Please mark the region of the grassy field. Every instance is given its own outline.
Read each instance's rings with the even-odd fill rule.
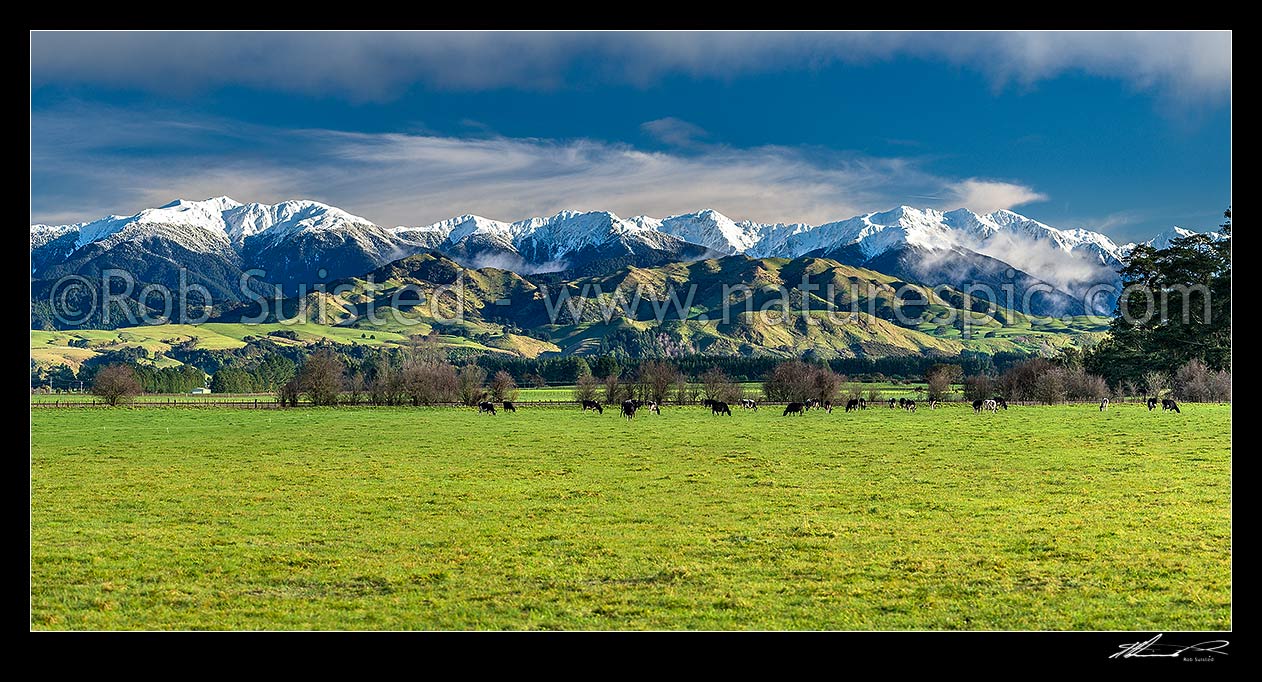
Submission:
[[[402,345],[408,340],[406,334],[373,328],[338,327],[307,322],[292,324],[207,323],[198,325],[179,324],[127,327],[114,330],[30,331],[30,356],[37,366],[50,367],[65,364],[76,370],[86,361],[104,352],[136,347],[143,348],[156,356],[169,352],[177,344],[195,340],[197,349],[224,350],[244,347],[247,336],[265,336],[274,331],[292,332],[297,339],[269,336],[268,340],[284,345],[307,345],[325,340],[344,345],[354,344],[372,346]],[[448,348],[535,357],[544,352],[558,350],[554,345],[523,336],[509,334],[494,338],[490,347],[460,336],[441,336],[441,344]],[[145,361],[162,366],[180,366],[180,362],[163,354],[155,360]],[[420,333],[429,330],[429,326],[409,332]],[[86,347],[71,344],[88,343]]]
[[[983,416],[962,405],[910,413],[883,409],[785,418],[771,409],[713,418],[699,408],[677,408],[633,420],[551,407],[489,418],[464,409],[159,410],[34,411],[31,418],[31,626],[37,629],[194,628],[606,629],[681,628],[754,629],[1227,629],[1231,624],[1230,407],[1186,404],[1180,416],[1126,404],[1102,413],[1090,406],[1028,407]]]

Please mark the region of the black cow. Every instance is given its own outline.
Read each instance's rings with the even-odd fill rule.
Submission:
[[[782,415],[785,416],[792,414],[803,415],[806,409],[804,404],[799,402],[791,402],[786,407]]]
[[[582,400],[582,411],[593,410],[603,415],[603,408],[597,401],[587,400]]]
[[[484,413],[489,413],[492,415],[496,415],[496,410],[494,404],[489,402],[481,402],[478,406],[478,410],[479,414]]]
[[[896,401],[894,398],[890,398],[888,402],[888,405],[890,409],[894,409],[896,406]]]
[[[627,400],[622,402],[621,407],[621,414],[629,420],[633,418],[638,408],[635,400]]]
[[[860,401],[855,399],[850,399],[847,403],[845,407],[845,412],[850,412],[855,410],[860,409]]]
[[[908,400],[905,398],[899,398],[897,403],[900,408],[906,409],[906,404],[907,406]]]
[[[978,399],[973,401],[972,405],[975,413],[980,413],[982,409],[983,403],[982,399]]]
[[[997,397],[995,400],[998,407],[1007,410],[1008,406],[1005,399],[1001,397]]]
[[[929,404],[930,409],[932,410],[936,410],[937,406],[939,403],[939,401],[935,399],[930,399]]]
[[[818,407],[821,402],[817,399],[808,399],[804,405],[804,409],[807,410]]]
[[[826,400],[823,404],[823,408],[827,413],[831,414],[832,410],[832,405],[831,401]]]
[[[1162,411],[1172,411],[1176,413],[1181,413],[1179,407],[1175,401],[1171,399],[1162,399]]]
[[[1151,397],[1146,402],[1148,410],[1151,411],[1156,408],[1159,402],[1159,399],[1155,397]]]
[[[867,406],[867,402],[865,398],[860,397],[858,400],[858,409],[865,410]]]
[[[516,409],[514,403],[510,401],[503,401],[502,405],[505,412],[516,412]]]
[[[906,400],[903,406],[905,410],[914,412],[916,408],[916,402],[913,400]]]
[[[719,401],[711,401],[711,405],[712,415],[717,415],[724,414],[731,416],[732,414],[730,408],[725,402]]]

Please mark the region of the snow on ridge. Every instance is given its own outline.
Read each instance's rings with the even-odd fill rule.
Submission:
[[[468,213],[425,226],[378,227],[369,220],[315,201],[295,200],[275,204],[241,203],[224,196],[199,201],[179,200],[129,216],[110,216],[94,221],[61,226],[31,225],[32,251],[67,234],[76,233],[75,249],[106,239],[109,243],[152,234],[181,240],[191,248],[219,250],[225,242],[239,252],[246,241],[264,237],[276,245],[298,234],[327,231],[343,233],[356,243],[374,244],[377,251],[394,241],[392,251],[404,254],[418,247],[439,248],[461,244],[530,254],[531,258],[559,259],[590,246],[639,244],[666,250],[683,242],[701,246],[716,254],[795,258],[810,253],[853,248],[865,258],[872,258],[904,245],[927,251],[968,249],[1020,266],[1051,271],[1083,265],[1116,267],[1134,245],[1120,246],[1101,233],[1085,229],[1058,229],[1004,208],[984,215],[963,208],[947,211],[902,206],[816,225],[736,221],[711,208],[659,218],[641,215],[623,219],[609,211],[562,210],[554,214],[504,223]],[[1167,246],[1169,240],[1192,232],[1175,227],[1145,243]]]

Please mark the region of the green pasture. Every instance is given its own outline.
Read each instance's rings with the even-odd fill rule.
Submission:
[[[1098,629],[1187,630],[1231,628],[1231,407],[1187,404],[1179,416],[1124,403],[1102,413],[1093,406],[1020,407],[981,416],[962,404],[912,413],[886,409],[786,417],[770,408],[718,418],[697,407],[671,408],[632,420],[553,406],[490,417],[459,408],[357,408],[273,410],[112,409],[31,411],[31,627],[38,629],[926,629]]]

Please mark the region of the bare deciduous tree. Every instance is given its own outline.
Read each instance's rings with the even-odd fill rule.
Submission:
[[[630,398],[630,391],[619,375],[610,373],[603,380],[604,395],[603,399],[605,404],[618,404],[625,400]]]
[[[516,382],[508,372],[504,370],[499,370],[493,375],[489,384],[489,388],[491,399],[495,401],[512,401],[516,399],[518,390]]]
[[[585,401],[595,401],[599,384],[597,379],[591,373],[585,373],[578,376],[573,395],[575,400],[580,402]]]
[[[670,388],[676,381],[680,374],[679,370],[673,365],[667,362],[658,360],[651,360],[641,363],[637,373],[637,386],[641,399],[661,403],[666,400]]]
[[[744,396],[742,387],[737,383],[733,381],[719,367],[710,367],[700,377],[703,392],[706,398],[736,405]]]
[[[1177,370],[1174,377],[1173,386],[1174,395],[1180,399],[1189,402],[1214,402],[1229,401],[1231,380],[1229,372],[1212,370],[1200,359],[1194,358]]]
[[[925,375],[927,386],[927,397],[932,400],[944,400],[948,398],[953,384],[961,379],[964,370],[958,365],[948,364],[936,364],[927,371]]]
[[[458,370],[458,388],[460,400],[466,405],[471,406],[476,405],[485,399],[486,393],[485,386],[487,373],[485,369],[475,364],[466,364]]]
[[[348,378],[346,387],[349,404],[356,405],[360,403],[366,390],[367,384],[363,373],[359,371],[355,371]]]
[[[444,361],[420,362],[409,362],[404,368],[401,379],[401,391],[414,405],[430,405],[438,403],[461,401],[461,383],[455,367]]]
[[[142,386],[132,367],[122,364],[112,364],[98,370],[93,381],[91,392],[109,405],[113,406],[129,402],[142,392]]]
[[[969,401],[990,399],[995,397],[997,390],[997,385],[994,377],[984,374],[980,374],[967,377],[964,380],[964,398]]]
[[[823,366],[814,366],[811,381],[813,391],[810,397],[821,401],[836,401],[841,387],[847,380],[845,376],[837,374],[827,367]]]
[[[341,358],[330,348],[321,348],[308,356],[303,362],[299,375],[299,388],[314,406],[329,406],[336,405],[346,382],[345,366]]]
[[[375,405],[398,405],[402,403],[405,396],[403,374],[389,363],[384,361],[376,366],[373,376],[367,387],[369,402]]]
[[[1056,404],[1063,403],[1067,397],[1066,384],[1063,370],[1056,367],[1033,378],[1033,384],[1031,393],[1036,400],[1045,404]]]
[[[301,391],[300,381],[298,376],[294,376],[284,383],[279,385],[276,390],[278,402],[281,407],[297,407]]]
[[[800,360],[790,360],[778,364],[767,376],[763,384],[764,395],[767,400],[783,402],[813,399],[834,401],[842,384],[846,381],[845,377],[834,372],[830,368],[805,362]]]
[[[1167,375],[1159,371],[1148,371],[1143,374],[1143,387],[1147,396],[1151,397],[1162,398],[1168,391],[1170,386],[1170,382]]]

